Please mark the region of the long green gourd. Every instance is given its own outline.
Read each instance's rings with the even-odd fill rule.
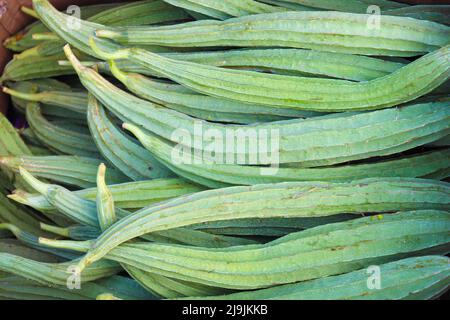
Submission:
[[[206,163],[194,154],[188,163],[180,163],[174,159],[172,152],[175,146],[153,135],[147,135],[135,125],[124,124],[124,128],[132,132],[147,149],[164,164],[180,176],[211,188],[216,188],[231,185],[249,185],[289,181],[351,181],[357,179],[376,177],[419,177],[443,179],[449,176],[450,172],[448,161],[450,154],[450,150],[435,151],[435,152],[365,164],[359,164],[334,167],[312,168],[278,168],[271,175],[262,175],[263,167],[226,164]]]
[[[307,219],[305,218],[292,218],[288,219],[284,218],[266,219],[242,219],[192,225],[191,228],[195,230],[200,230],[216,234],[232,235],[234,231],[241,235],[245,234],[248,235],[264,236],[277,234],[284,235],[290,230],[295,230],[311,228],[319,225],[352,219],[354,215],[337,215],[328,217]],[[93,236],[98,234],[98,229],[87,226],[72,226],[68,228],[59,228],[41,223],[41,228],[46,231],[52,232],[68,238],[79,240],[83,240],[97,238]],[[40,211],[48,211],[57,210],[47,200],[43,195],[29,195],[19,190],[9,197],[15,201],[34,208]],[[123,198],[124,194],[130,194],[130,191],[136,191],[136,189],[127,189],[119,190],[117,185],[112,185],[111,188],[113,195]],[[96,198],[96,191],[90,195],[91,200]],[[133,204],[132,207],[144,207],[143,203],[139,206]],[[77,191],[73,194],[80,195],[82,191]],[[80,209],[86,211],[91,210],[89,206],[87,209]],[[132,199],[127,199],[127,201],[132,201]],[[180,192],[180,195],[184,194]]]
[[[131,45],[159,45],[177,47],[209,47],[213,46],[268,47],[290,47],[335,52],[368,55],[391,56],[414,56],[433,51],[448,44],[450,40],[450,30],[447,26],[429,21],[393,16],[383,16],[378,25],[369,25],[376,16],[369,14],[358,14],[330,11],[304,11],[302,12],[290,12],[259,14],[219,21],[212,20],[191,22],[169,26],[156,27],[152,26],[108,28],[96,32],[97,36],[112,39],[122,44]]]
[[[95,186],[95,173],[101,160],[93,158],[76,156],[32,156],[10,157],[0,157],[0,165],[5,166],[18,174],[20,166],[24,168],[37,176],[68,185],[75,186],[81,188],[89,188]],[[107,180],[109,184],[113,184],[122,183],[130,180],[119,171],[111,168],[108,172]]]
[[[62,154],[83,156],[84,157],[93,157],[102,158],[90,135],[83,134],[78,132],[66,129],[53,124],[43,117],[39,105],[31,101],[27,106],[26,113],[26,117],[29,124],[35,134],[40,141],[49,148]]]
[[[141,242],[123,244],[109,251],[105,257],[112,260],[133,265],[139,268],[188,281],[230,289],[247,290],[267,287],[319,278],[348,272],[372,265],[391,261],[420,253],[433,252],[444,254],[448,251],[450,239],[448,232],[450,224],[450,214],[445,211],[424,210],[404,212],[389,215],[360,218],[346,222],[325,225],[291,234],[263,245],[252,245],[218,249],[208,249]],[[56,247],[84,251],[89,249],[89,242],[82,243],[76,242],[72,247],[71,242],[45,240],[39,239],[42,244],[50,245],[56,242]]]
[[[108,187],[111,191],[115,200],[116,205],[123,209],[138,209],[176,197],[201,191],[204,191],[203,187],[189,183],[182,179],[176,178],[169,179],[157,179],[145,181],[123,183],[108,185]],[[42,195],[38,194],[29,194],[22,190],[16,190],[13,195],[8,196],[18,202],[36,209],[40,211],[51,211],[56,209]],[[95,200],[97,192],[97,188],[91,188],[74,191],[74,194],[82,198],[90,200]]]
[[[92,95],[89,95],[87,116],[89,128],[93,139],[98,149],[106,159],[125,175],[135,181],[140,180],[146,180],[154,178],[162,178],[169,177],[173,174],[157,161],[153,155],[119,130],[109,118],[104,109]]]
[[[277,286],[271,288],[246,292],[235,293],[227,295],[202,297],[195,298],[191,297],[186,299],[217,300],[342,300],[397,300],[401,299],[412,300],[432,299],[444,292],[450,283],[450,262],[448,257],[440,256],[425,256],[408,258],[380,265],[379,269],[382,279],[380,288],[368,289],[368,275],[369,269],[364,269],[341,275],[334,276],[292,284]]]
[[[147,233],[187,226],[199,223],[248,218],[303,217],[307,218],[328,216],[345,213],[384,212],[427,209],[449,210],[448,202],[450,191],[449,183],[420,179],[391,178],[358,180],[348,183],[302,182],[284,183],[243,187],[234,187],[202,192],[182,197],[143,209],[130,215],[116,223],[101,235],[80,263],[81,268],[103,257],[113,248],[126,241]]]
[[[46,184],[36,179],[32,175],[21,168],[21,172],[27,177],[27,181],[32,187],[45,196],[48,202],[55,206],[60,212],[78,223],[94,227],[99,228],[99,223],[97,215],[97,208],[95,201],[85,200],[80,198],[61,186]],[[160,241],[174,243],[185,243],[191,245],[198,245],[210,247],[223,247],[253,243],[256,242],[248,239],[222,236],[211,235],[207,233],[195,230],[185,229],[178,229],[176,230],[170,230],[152,235],[145,236],[146,239],[152,241]],[[117,216],[122,219],[132,213],[125,210],[117,208],[116,211]]]
[[[270,74],[241,70],[233,70],[184,61],[174,60],[139,48],[123,49],[110,54],[99,50],[92,38],[90,42],[97,54],[105,59],[128,59],[164,75],[172,80],[201,93],[213,96],[226,98],[247,103],[251,103],[314,111],[333,112],[359,110],[372,110],[385,108],[410,101],[429,93],[447,80],[450,73],[450,46],[446,46],[431,53],[411,63],[384,77],[365,82],[356,83],[343,80],[300,77]]]
[[[360,159],[397,153],[437,140],[448,134],[448,102],[423,104],[400,108],[375,111],[369,116],[365,114],[335,114],[307,119],[300,119],[244,126],[223,125],[201,121],[172,110],[168,110],[117,88],[93,70],[82,66],[66,46],[65,50],[85,87],[106,107],[123,121],[142,126],[147,130],[176,143],[192,148],[203,150],[204,132],[212,130],[221,134],[222,139],[240,137],[249,130],[257,135],[264,132],[268,135],[279,133],[279,147],[274,149],[279,151],[279,164],[298,162],[305,167],[329,165]],[[224,153],[216,149],[216,157],[224,163],[235,164],[239,154],[244,157],[246,164],[270,164],[268,160],[260,159],[262,154],[249,150],[237,150],[236,145],[223,146]],[[182,137],[189,135],[191,142],[180,139],[176,133],[183,133]],[[272,137],[271,143],[277,142],[278,138]],[[192,141],[200,141],[200,147],[198,143],[192,146]],[[201,151],[205,161],[210,159]],[[423,117],[416,117],[419,112]],[[133,108],[128,107],[133,103]]]

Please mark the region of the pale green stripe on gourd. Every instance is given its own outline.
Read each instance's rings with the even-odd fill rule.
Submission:
[[[341,275],[334,276],[292,284],[277,286],[271,288],[259,290],[212,297],[190,297],[186,299],[215,300],[304,300],[381,300],[418,299],[422,292],[429,298],[434,297],[450,284],[450,262],[448,257],[438,256],[425,256],[408,258],[380,265],[381,285],[380,289],[368,289],[368,268]],[[430,287],[432,292],[427,291]]]
[[[93,157],[102,158],[90,135],[81,134],[61,127],[56,126],[43,117],[39,105],[31,101],[27,106],[26,117],[29,124],[35,134],[40,141],[49,148],[62,154],[75,155],[87,157]]]
[[[159,160],[170,168],[174,168],[179,175],[188,179],[195,177],[200,177],[206,180],[206,186],[213,188],[218,184],[241,185],[248,185],[289,181],[351,181],[357,179],[376,177],[431,177],[437,179],[443,179],[449,176],[450,170],[448,160],[450,156],[450,150],[444,150],[370,163],[366,163],[334,167],[312,168],[284,168],[272,167],[270,173],[266,167],[249,166],[215,163],[210,163],[198,157],[193,153],[186,159],[181,161],[173,156],[173,151],[176,146],[165,141],[154,135],[147,135],[135,125],[124,124],[124,128],[131,131],[148,150],[152,152]],[[201,182],[196,178],[193,182]],[[264,174],[265,169],[268,173]]]
[[[169,177],[173,174],[157,161],[152,154],[133,141],[117,128],[114,124],[108,117],[103,107],[91,94],[89,98],[87,119],[92,137],[99,150],[106,159],[125,175],[134,180],[145,180],[155,178],[162,178]]]
[[[160,45],[178,47],[234,46],[247,47],[255,46],[262,47],[290,47],[335,52],[368,55],[395,56],[415,56],[426,52],[430,52],[448,44],[450,40],[450,30],[447,26],[428,21],[402,17],[384,16],[379,21],[379,26],[368,25],[375,17],[370,14],[358,14],[330,11],[304,11],[302,12],[290,12],[259,14],[219,21],[212,20],[191,22],[169,26],[156,27],[152,26],[108,28],[96,32],[97,36],[112,39],[126,45]]]
[[[39,177],[50,179],[56,182],[83,188],[87,188],[94,187],[96,183],[95,177],[95,173],[101,160],[94,158],[75,156],[64,156],[58,155],[56,156],[31,156],[9,157],[0,157],[0,164],[3,165],[17,173],[19,172],[19,168],[22,167]],[[122,183],[130,180],[120,172],[114,169],[109,169],[107,177],[108,184],[113,184]]]
[[[109,185],[108,186],[112,193],[117,206],[123,209],[138,209],[176,197],[201,191],[204,191],[203,187],[191,184],[182,179],[174,178],[168,179],[158,179],[136,182],[131,182]],[[27,193],[22,190],[16,190],[13,195],[8,196],[18,202],[34,208],[40,211],[50,211],[55,209],[41,194],[31,194]],[[82,198],[90,200],[95,200],[97,192],[97,188],[91,188],[74,191],[74,194]]]
[[[346,183],[306,182],[297,182],[262,185],[247,187],[235,187],[206,191],[187,196],[183,196],[163,203],[146,208],[132,214],[118,222],[101,235],[80,264],[81,267],[99,259],[113,248],[126,241],[151,232],[165,230],[207,222],[248,218],[304,217],[308,218],[328,216],[345,213],[384,212],[427,209],[448,210],[449,206],[450,187],[448,183],[422,179],[390,178],[382,179],[367,179]]]
[[[263,245],[242,246],[222,249],[208,249],[160,244],[140,243],[123,244],[109,251],[105,258],[125,263],[133,264],[138,267],[158,271],[163,275],[176,275],[179,279],[232,289],[254,289],[307,280],[348,272],[379,263],[383,263],[407,256],[433,251],[444,254],[448,251],[450,239],[448,232],[450,221],[449,212],[443,211],[423,210],[363,218],[340,223],[330,224],[291,234]],[[62,244],[60,248],[71,248],[70,241],[66,247],[63,242],[55,241]],[[84,250],[89,249],[89,242],[84,245]],[[78,242],[73,249],[83,247]],[[52,244],[50,239],[42,244]]]
[[[301,162],[304,167],[329,165],[354,160],[397,153],[437,140],[448,134],[448,107],[446,102],[415,105],[399,108],[375,111],[369,114],[335,114],[317,117],[243,126],[222,125],[199,120],[174,111],[163,108],[148,101],[140,99],[117,88],[93,70],[81,66],[66,46],[66,53],[76,69],[83,85],[106,107],[123,121],[138,125],[166,139],[191,147],[183,140],[185,135],[189,135],[192,141],[203,141],[203,133],[212,129],[220,133],[223,138],[227,137],[227,131],[233,137],[241,136],[249,129],[256,130],[257,135],[265,129],[267,134],[279,132],[279,163]],[[227,163],[233,163],[237,157],[236,152],[243,153],[248,165],[262,163],[260,155],[252,153],[248,150],[237,150],[235,145],[233,150],[227,150]],[[216,149],[217,158],[226,159]],[[195,127],[202,129],[199,134]],[[128,108],[131,102],[134,108]],[[182,139],[177,136],[182,134]],[[262,164],[268,164],[267,160]],[[421,117],[416,116],[423,113]]]
[[[235,100],[241,102],[323,112],[365,110],[372,110],[385,108],[410,101],[429,93],[447,80],[450,75],[450,46],[443,47],[409,64],[386,76],[369,81],[356,83],[344,80],[301,77],[270,74],[241,70],[234,70],[205,65],[192,62],[175,60],[138,48],[124,49],[111,53],[100,51],[92,37],[90,42],[96,52],[105,59],[128,59],[145,67],[162,74],[174,81],[203,94]]]

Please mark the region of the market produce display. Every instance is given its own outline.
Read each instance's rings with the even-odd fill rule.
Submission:
[[[11,98],[9,114],[0,114],[0,300],[92,300],[257,300],[272,299],[327,300],[358,300],[435,299],[446,293],[450,285],[450,156],[450,5],[415,5],[383,0],[298,1],[294,0],[147,0],[76,7],[70,11],[58,11],[48,0],[33,0],[33,6],[21,9],[37,20],[3,42],[3,46],[15,53],[0,77],[3,92]]]

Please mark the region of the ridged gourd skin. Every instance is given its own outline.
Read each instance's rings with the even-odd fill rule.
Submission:
[[[110,60],[119,59],[128,59],[164,76],[191,89],[204,94],[254,104],[267,105],[304,110],[326,112],[360,111],[381,109],[390,107],[416,99],[432,91],[448,80],[450,72],[450,45],[445,46],[430,53],[386,76],[369,81],[357,83],[338,79],[327,79],[271,74],[242,70],[234,70],[185,61],[174,60],[147,50],[138,48],[121,49],[112,53],[102,50],[98,47],[94,38],[90,38],[91,47],[101,58]]]
[[[380,265],[380,273],[382,277],[382,284],[380,289],[368,289],[368,270],[364,269],[341,275],[334,276],[292,284],[277,286],[271,288],[253,291],[236,293],[221,296],[191,297],[186,299],[213,300],[380,300],[418,300],[435,298],[445,291],[450,283],[450,262],[448,257],[438,256],[425,256],[404,259]]]
[[[248,290],[314,279],[348,272],[376,264],[383,263],[418,254],[433,252],[440,254],[447,252],[450,239],[448,232],[450,217],[447,211],[421,210],[361,218],[349,221],[325,225],[287,235],[266,244],[241,246],[219,249],[179,246],[164,244],[136,242],[123,244],[109,251],[105,258],[132,265],[147,271],[158,272],[163,275],[187,281],[197,282],[201,284],[239,290]],[[56,240],[56,247],[84,251],[91,247],[89,242],[82,243],[62,242]],[[51,245],[52,240],[42,242]]]
[[[85,265],[101,258],[113,248],[126,241],[147,233],[191,225],[204,222],[249,218],[302,217],[306,218],[327,216],[346,213],[384,212],[427,209],[448,210],[449,187],[448,183],[422,179],[387,178],[383,179],[368,179],[345,183],[300,182],[261,185],[246,187],[234,187],[202,192],[189,196],[182,197],[154,206],[140,210],[121,220],[106,231],[97,240],[88,253],[79,264],[81,268]],[[261,195],[266,201],[261,202]]]
[[[104,109],[92,95],[89,95],[87,116],[90,132],[95,143],[98,149],[102,154],[104,158],[112,164],[126,176],[135,181],[156,178],[164,178],[174,176],[171,172],[158,162],[152,154],[122,132],[121,132],[109,118]]]
[[[448,134],[448,102],[421,104],[383,110],[373,111],[370,115],[346,113],[328,115],[306,119],[297,119],[268,123],[240,126],[224,125],[202,121],[138,98],[116,87],[93,70],[82,66],[70,52],[70,48],[66,46],[66,53],[76,69],[83,85],[107,108],[123,121],[141,126],[150,132],[177,143],[181,143],[174,134],[180,127],[193,138],[202,141],[203,137],[195,128],[201,126],[204,133],[209,129],[215,129],[225,138],[230,131],[234,138],[243,130],[253,129],[259,132],[266,130],[268,135],[279,129],[279,164],[298,162],[304,167],[325,166],[360,159],[397,153],[437,140]],[[259,155],[247,150],[238,152],[244,155],[246,164],[263,164]],[[217,158],[238,160],[237,151],[229,150],[222,146],[227,153],[226,157],[219,150],[215,150]],[[418,118],[416,113],[422,113],[423,117]],[[133,109],[128,108],[129,103],[133,103]]]
[[[230,185],[251,185],[265,183],[271,183],[287,181],[351,181],[357,179],[376,177],[421,177],[439,179],[443,179],[449,176],[449,168],[448,161],[450,154],[450,150],[443,150],[425,154],[365,164],[360,164],[335,167],[313,168],[278,168],[274,175],[260,175],[264,167],[204,163],[193,155],[193,160],[189,163],[179,163],[173,160],[172,151],[175,146],[154,135],[147,135],[136,126],[125,124],[124,127],[131,131],[146,148],[168,167],[180,176],[199,184],[212,188]]]
[[[225,21],[216,21],[212,20],[189,22],[172,26],[120,28],[110,28],[96,32],[97,36],[108,38],[127,45],[159,45],[175,47],[209,47],[213,46],[258,47],[291,47],[352,54],[389,56],[414,56],[435,50],[450,43],[450,30],[447,26],[433,22],[409,18],[390,16],[382,16],[379,27],[375,26],[368,27],[368,23],[373,19],[373,15],[322,11],[306,12],[288,12],[261,14],[229,19]]]
[[[0,181],[0,299],[122,300],[151,299],[235,300],[295,299],[312,300],[436,299],[450,287],[450,206],[449,127],[450,41],[449,6],[415,6],[387,0],[151,0],[83,7],[81,20],[57,9],[47,0],[32,0],[33,8],[21,7],[23,12],[38,20],[3,44],[17,51],[0,77],[3,92],[10,95],[14,122],[0,115]],[[381,268],[381,288],[372,291],[368,282],[372,266]],[[82,290],[69,290],[70,273],[82,279]]]

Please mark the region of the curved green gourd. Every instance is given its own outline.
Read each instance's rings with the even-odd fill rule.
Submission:
[[[241,185],[248,185],[289,181],[351,181],[357,179],[376,177],[430,177],[444,180],[449,174],[449,168],[448,160],[450,156],[450,150],[445,150],[376,162],[333,167],[313,168],[276,168],[271,174],[263,175],[265,167],[210,163],[204,163],[202,159],[193,154],[189,162],[182,163],[172,156],[175,146],[154,135],[147,135],[135,125],[124,124],[124,128],[131,131],[147,149],[162,162],[181,176],[198,183],[204,182],[206,187],[215,188],[218,184]]]
[[[341,275],[334,276],[292,284],[277,286],[271,288],[253,291],[236,293],[227,295],[200,297],[194,299],[217,300],[301,300],[372,300],[427,299],[433,298],[442,292],[450,283],[450,264],[449,258],[441,256],[423,256],[404,259],[380,265],[381,285],[380,289],[368,289],[368,283],[369,269],[364,269]],[[186,299],[193,299],[192,297]]]
[[[151,243],[136,243],[122,244],[106,254],[106,258],[129,264],[168,276],[172,276],[182,280],[232,289],[245,290],[261,288],[319,278],[348,272],[373,265],[428,252],[437,252],[441,254],[447,252],[450,239],[448,232],[450,221],[449,213],[445,211],[424,210],[361,218],[345,222],[325,225],[291,234],[263,245],[252,245],[218,249],[207,249]],[[89,243],[83,244],[76,243],[74,247],[84,251],[89,250]],[[71,248],[70,242],[65,247],[64,242],[56,242],[56,247]],[[42,242],[51,245],[52,240]]]
[[[104,59],[128,59],[145,67],[161,74],[193,90],[204,94],[243,102],[304,110],[327,112],[334,112],[383,109],[416,99],[432,91],[447,80],[450,74],[450,45],[439,49],[428,54],[386,76],[369,81],[356,83],[337,79],[324,79],[271,74],[242,70],[234,70],[205,65],[193,62],[176,60],[138,48],[124,49],[111,53],[100,51],[91,37],[91,44],[98,55]]]
[[[347,183],[305,182],[284,183],[243,187],[234,187],[197,193],[193,195],[182,197],[157,205],[143,209],[128,216],[111,227],[100,236],[80,264],[81,267],[99,259],[121,243],[147,233],[182,227],[204,222],[249,218],[303,217],[307,218],[328,216],[345,213],[383,212],[428,209],[448,210],[449,183],[421,179],[391,178],[359,180]],[[260,198],[266,199],[263,203]]]
[[[82,66],[70,52],[70,47],[65,47],[66,53],[77,71],[82,83],[102,104],[119,117],[122,121],[142,126],[148,131],[192,149],[192,141],[203,141],[203,133],[212,130],[220,133],[222,137],[240,137],[248,131],[258,134],[275,135],[271,143],[279,142],[279,164],[298,162],[304,167],[323,166],[372,157],[398,153],[439,139],[448,134],[448,102],[422,104],[393,109],[375,111],[370,114],[335,114],[307,119],[299,119],[243,126],[222,125],[203,121],[161,107],[148,101],[140,99],[116,87],[93,70]],[[221,159],[223,163],[236,163],[238,153],[245,157],[245,164],[272,164],[262,158],[260,153],[248,150],[238,150],[234,147],[223,146],[227,156],[216,149],[216,159]],[[179,133],[182,137],[189,135],[188,141],[180,140]],[[278,132],[282,140],[275,137]],[[199,150],[205,147],[198,148],[198,144],[193,146]],[[204,156],[204,162],[211,159]],[[133,110],[128,107],[132,102]],[[416,116],[423,113],[422,117]]]
[[[450,40],[450,29],[446,26],[434,22],[409,18],[392,16],[384,16],[379,22],[379,26],[369,24],[376,17],[371,14],[358,14],[330,11],[303,11],[259,14],[219,21],[212,20],[189,22],[172,26],[153,27],[155,26],[108,28],[96,32],[97,36],[114,40],[122,44],[131,45],[159,45],[177,47],[206,47],[217,46],[258,47],[291,47],[352,54],[389,56],[414,56],[433,51],[448,44]]]

